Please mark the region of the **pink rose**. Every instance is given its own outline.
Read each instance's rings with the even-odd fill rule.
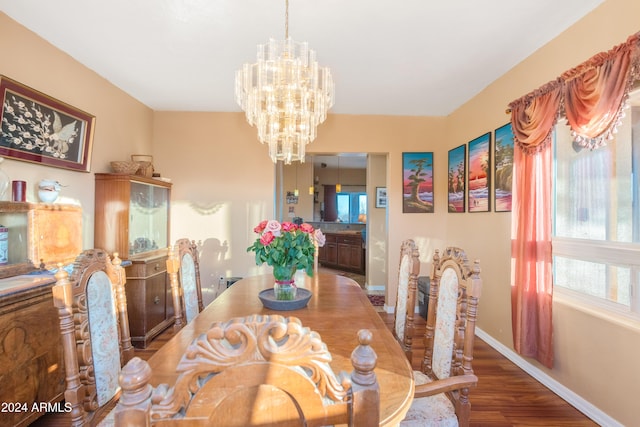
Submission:
[[[313,233],[314,231],[314,227],[307,223],[302,223],[299,227],[300,230],[306,233]]]
[[[272,232],[268,231],[264,233],[263,233],[261,237],[260,236],[260,241],[263,246],[268,246],[274,239],[275,238]]]
[[[282,230],[286,232],[295,232],[298,228],[296,224],[289,222],[284,222],[280,225],[282,226]]]
[[[278,221],[274,220],[269,220],[266,225],[265,228],[265,232],[270,232],[272,233],[274,237],[276,237],[280,236],[282,227],[281,226],[281,225]]]
[[[262,233],[264,230],[266,226],[268,221],[267,220],[263,220],[255,227],[253,231],[258,234]]]
[[[318,246],[320,247],[324,246],[324,245],[326,241],[326,237],[321,230],[322,229],[316,229],[314,232],[314,238]]]

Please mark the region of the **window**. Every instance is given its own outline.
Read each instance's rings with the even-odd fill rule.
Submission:
[[[614,141],[609,141],[607,146],[592,151],[573,147],[569,128],[563,122],[556,125],[554,150],[555,160],[553,244],[554,266],[554,285],[558,291],[582,297],[593,303],[640,318],[640,185],[638,181],[640,170],[640,90],[630,96],[630,106]]]
[[[363,192],[342,192],[336,194],[337,200],[337,206],[338,218],[340,222],[352,223],[363,222],[358,220],[361,214],[366,216],[367,210],[367,195]]]

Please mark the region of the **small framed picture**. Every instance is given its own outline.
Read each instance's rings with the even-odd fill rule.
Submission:
[[[375,207],[378,208],[386,208],[387,206],[387,191],[386,187],[376,187],[376,202]]]
[[[298,202],[298,196],[296,196],[294,192],[288,191],[286,195],[286,203],[289,204],[297,204]]]

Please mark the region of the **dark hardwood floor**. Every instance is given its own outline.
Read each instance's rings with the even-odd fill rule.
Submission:
[[[479,379],[477,387],[471,390],[470,399],[472,404],[470,426],[477,426],[594,426],[598,425],[557,395],[544,386],[494,349],[476,336],[474,348],[473,369]],[[425,331],[425,319],[416,315],[416,331],[413,343],[414,350],[412,363],[413,369],[420,369],[424,348],[422,337]],[[394,320],[393,314],[379,313],[390,329]]]
[[[478,385],[471,391],[470,398],[472,403],[471,426],[552,426],[556,427],[569,426],[598,426],[595,423],[561,398],[534,379],[483,341],[476,337],[475,343],[473,367],[479,379]],[[151,342],[146,349],[135,349],[136,356],[146,360],[174,335],[174,328],[170,327]],[[416,335],[414,341],[414,355],[412,363],[414,369],[420,369],[423,348],[422,337],[425,327],[425,320],[416,315]],[[42,426],[65,425],[55,423],[48,417],[33,425]],[[393,315],[381,312],[381,316],[390,329],[393,324]]]

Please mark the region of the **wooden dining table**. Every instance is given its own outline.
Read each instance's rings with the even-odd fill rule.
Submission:
[[[311,291],[312,296],[305,308],[288,311],[276,311],[265,308],[257,295],[260,291],[273,287],[274,280],[272,275],[263,275],[244,278],[236,282],[222,293],[197,316],[174,336],[148,360],[152,372],[151,385],[156,386],[162,383],[173,385],[178,377],[176,367],[189,344],[201,334],[207,331],[214,322],[256,314],[275,314],[299,318],[303,325],[319,333],[332,355],[331,367],[336,373],[353,371],[350,356],[358,344],[357,333],[361,328],[372,331],[373,339],[371,345],[378,357],[375,372],[380,386],[380,426],[396,426],[404,417],[412,402],[414,389],[412,368],[398,343],[370,302],[365,292],[355,281],[340,275],[317,273],[314,277],[296,276],[296,284]]]

